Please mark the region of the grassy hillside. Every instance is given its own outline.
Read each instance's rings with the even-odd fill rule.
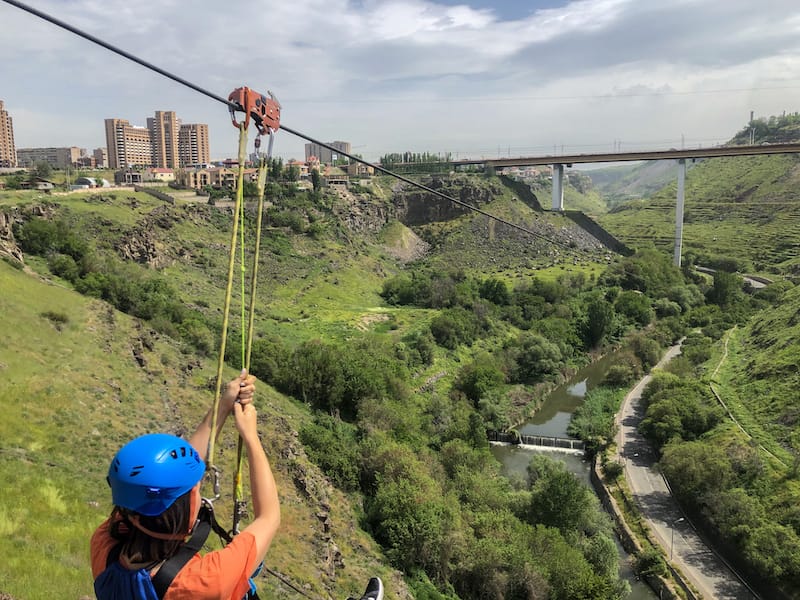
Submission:
[[[649,161],[641,163],[628,163],[623,165],[583,171],[591,180],[595,190],[610,208],[631,200],[646,198],[673,182],[677,178],[675,165],[674,161]],[[690,170],[696,163],[687,164]]]
[[[687,176],[683,240],[684,254],[693,253],[698,256],[698,262],[708,262],[723,257],[741,261],[742,270],[781,272],[796,272],[800,266],[797,249],[800,244],[800,160],[794,155],[764,156],[709,159],[692,169]],[[656,193],[649,200],[623,204],[597,220],[620,240],[633,247],[654,243],[666,251],[674,246],[674,233],[676,182]]]
[[[775,442],[774,450],[789,466],[794,463],[794,457],[800,450],[800,440],[797,436],[800,413],[796,390],[800,389],[800,371],[798,367],[800,354],[800,287],[788,291],[774,309],[759,315],[733,339],[730,369],[722,371],[722,375],[738,404],[745,407],[753,423]]]
[[[64,287],[0,262],[0,306],[4,322],[0,345],[1,401],[4,417],[0,425],[0,477],[6,482],[0,502],[0,550],[5,558],[0,569],[0,589],[16,598],[75,598],[92,593],[88,554],[88,537],[111,509],[105,476],[112,453],[132,436],[160,429],[180,435],[187,433],[211,405],[213,392],[207,387],[215,372],[215,364],[183,353],[175,342],[97,300],[88,299]],[[343,597],[360,589],[368,575],[379,573],[391,583],[387,592],[390,597],[403,597],[404,582],[386,567],[378,547],[357,527],[357,515],[345,497],[328,483],[306,457],[294,434],[309,417],[307,409],[261,385],[259,401],[262,438],[278,475],[283,517],[281,530],[266,564],[314,594]],[[220,444],[223,453],[216,463],[223,469],[224,499],[231,484],[234,440],[229,431]],[[264,576],[261,584],[268,596],[283,597],[287,588],[273,577]],[[336,546],[341,553],[345,568],[337,567],[331,559]],[[220,516],[229,521],[229,501],[218,503]],[[328,532],[320,515],[327,512]],[[146,363],[139,366],[133,351]]]
[[[69,244],[79,244],[80,268],[97,269],[94,278],[70,279],[52,275],[57,263],[67,273],[69,249],[62,245],[37,255],[26,253],[26,271],[0,261],[0,285],[4,335],[0,337],[0,403],[7,417],[0,426],[0,473],[13,491],[0,497],[0,551],[8,558],[0,569],[0,591],[19,599],[31,597],[76,597],[92,594],[88,557],[88,536],[111,509],[104,475],[114,450],[135,435],[159,429],[185,435],[211,404],[218,328],[221,321],[231,219],[228,210],[183,201],[169,207],[145,194],[107,190],[63,195],[13,191],[0,195],[0,209],[17,218],[64,224]],[[262,245],[257,326],[259,340],[278,339],[290,347],[317,338],[330,343],[346,343],[373,331],[395,341],[426,329],[434,313],[426,308],[387,306],[379,295],[383,282],[403,268],[396,251],[419,241],[417,235],[395,222],[379,235],[349,233],[329,212],[313,206],[300,209],[290,197],[276,210],[305,215],[304,235],[274,224],[280,215],[269,218]],[[278,476],[283,512],[282,529],[270,552],[268,566],[315,595],[341,597],[356,593],[371,573],[385,578],[388,598],[406,597],[406,585],[362,527],[364,516],[360,495],[345,496],[308,459],[297,435],[315,420],[308,406],[261,385],[262,436]],[[471,249],[469,270],[476,274],[491,270],[519,276],[542,272],[551,279],[569,269],[596,270],[588,259],[576,266],[574,257],[544,250],[494,266],[512,250],[525,247],[531,241],[498,228],[489,236],[485,219],[468,217],[439,226],[440,265],[457,264],[464,239]],[[148,322],[123,314],[104,301],[76,293],[70,280],[90,294],[109,296],[147,314],[154,306],[136,304],[137,286],[163,286],[162,308],[169,309],[173,295],[184,308],[172,323],[160,316]],[[413,374],[413,385],[446,391],[458,373],[459,363],[482,349],[480,344],[453,354],[435,347],[436,363],[419,367]],[[567,241],[573,236],[576,247],[593,245],[566,221],[538,221],[524,205],[504,196],[489,208]],[[427,397],[413,394],[402,418],[425,419]],[[238,363],[238,291],[235,295],[228,354]],[[383,406],[363,428],[384,428],[401,400]],[[224,454],[216,461],[230,478],[233,440],[229,435],[220,445]],[[285,597],[287,587],[273,577],[263,576],[260,584],[265,593]],[[227,499],[218,504],[223,517],[230,513]],[[253,248],[249,226],[245,248]],[[421,424],[413,439],[423,440]],[[209,326],[198,326],[193,313]]]

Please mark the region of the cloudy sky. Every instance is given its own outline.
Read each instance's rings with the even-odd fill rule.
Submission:
[[[757,117],[800,110],[800,3],[796,0],[367,0],[27,0],[27,4],[82,29],[221,96],[242,85],[274,93],[283,106],[282,121],[292,129],[323,141],[344,140],[369,161],[394,150],[449,152],[460,157],[519,156],[546,153],[710,145],[725,141],[746,124],[752,109]],[[209,123],[212,159],[236,155],[236,131],[230,124],[226,107],[37,18],[0,0],[0,97],[13,117],[17,147],[61,146],[104,147],[103,118],[118,117],[143,126],[155,110],[174,110],[185,123]],[[283,131],[275,141],[276,154],[302,158],[304,141]]]

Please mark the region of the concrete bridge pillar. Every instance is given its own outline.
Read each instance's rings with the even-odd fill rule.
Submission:
[[[560,212],[564,210],[563,193],[563,186],[564,164],[553,164],[552,175],[552,210]]]
[[[682,243],[682,235],[684,215],[684,199],[685,191],[686,163],[685,159],[679,159],[678,164],[678,174],[677,191],[676,212],[675,235],[674,258],[674,264],[679,267],[681,266]]]

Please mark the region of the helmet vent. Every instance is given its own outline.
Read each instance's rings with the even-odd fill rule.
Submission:
[[[181,447],[181,456],[184,457],[186,456],[186,449],[185,447]]]
[[[131,471],[129,475],[130,477],[134,477],[141,473],[144,467],[144,465],[140,465],[138,466],[132,467]]]
[[[177,459],[178,458],[176,450],[172,449],[174,450],[171,450],[170,455],[173,459]]]

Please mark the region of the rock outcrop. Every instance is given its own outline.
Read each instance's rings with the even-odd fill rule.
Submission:
[[[170,230],[178,219],[173,210],[167,207],[159,207],[153,211],[116,244],[116,249],[121,258],[149,266],[154,269],[161,269],[168,265],[172,260],[167,251],[166,245],[159,240],[156,234],[157,229]]]
[[[23,253],[17,244],[14,237],[12,224],[14,220],[7,214],[0,211],[0,257],[5,256],[9,257],[21,263],[24,263]]]

